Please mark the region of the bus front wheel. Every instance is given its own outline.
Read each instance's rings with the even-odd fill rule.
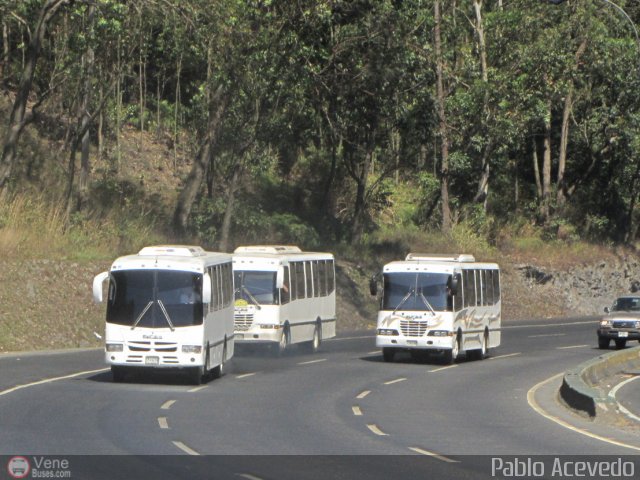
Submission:
[[[446,364],[450,364],[454,363],[457,358],[460,351],[460,336],[458,335],[453,343],[451,350],[445,350],[444,355],[444,361]]]
[[[390,347],[384,347],[382,350],[383,358],[385,362],[393,362],[395,355],[395,349]]]

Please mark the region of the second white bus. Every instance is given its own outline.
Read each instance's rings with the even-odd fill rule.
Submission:
[[[383,288],[377,322],[376,345],[382,348],[384,360],[390,363],[398,351],[407,350],[415,357],[426,351],[442,352],[447,363],[452,363],[461,354],[466,352],[467,357],[482,359],[487,355],[487,350],[501,345],[501,303],[499,266],[494,263],[477,263],[472,255],[445,255],[409,254],[404,261],[391,262],[383,267],[382,276]],[[377,294],[377,277],[371,281],[371,294]]]
[[[201,247],[168,245],[145,247],[138,254],[121,257],[113,262],[110,270],[96,276],[93,283],[93,295],[96,302],[103,302],[103,283],[108,281],[105,339],[105,358],[111,369],[114,381],[123,381],[128,371],[146,372],[159,369],[181,369],[189,371],[193,383],[200,384],[209,372],[215,377],[222,376],[225,363],[234,355],[233,320],[233,293],[232,258],[230,254],[206,252]]]
[[[234,251],[233,262],[235,297],[235,339],[238,344],[262,344],[274,346],[280,354],[294,344],[303,344],[311,351],[317,351],[323,339],[334,337],[336,333],[336,298],[334,258],[332,254],[305,252],[294,246],[241,246]]]

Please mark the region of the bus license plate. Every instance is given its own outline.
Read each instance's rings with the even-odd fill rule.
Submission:
[[[155,356],[148,356],[146,357],[145,358],[145,364],[148,365],[159,365],[159,357]]]
[[[628,337],[628,332],[618,332],[618,337]]]
[[[240,340],[244,339],[244,334],[236,334],[235,337],[236,339],[240,339]]]
[[[407,344],[409,345],[413,345],[414,346],[418,344],[417,340],[407,340]]]

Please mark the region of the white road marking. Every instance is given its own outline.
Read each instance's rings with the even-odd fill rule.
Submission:
[[[533,335],[529,335],[528,338],[536,338],[551,337],[555,337],[566,336],[566,333],[558,333],[554,334],[547,334]]]
[[[582,321],[570,322],[558,323],[542,324],[534,325],[534,324],[502,326],[500,330],[510,329],[529,328],[546,327],[569,326],[578,325],[595,324],[600,320],[590,320],[586,321]]]
[[[368,427],[370,431],[377,435],[382,436],[388,436],[388,434],[387,434],[382,431],[374,424],[367,424],[367,429]]]
[[[237,473],[236,475],[240,477],[244,478],[247,480],[264,480],[260,477],[258,477],[254,475],[246,473]]]
[[[546,384],[554,381],[563,376],[565,372],[562,372],[538,383],[527,392],[527,401],[531,408],[539,414],[557,424],[572,431],[600,441],[638,451],[640,451],[640,447],[628,444],[592,433],[572,425],[554,416],[542,409],[535,399],[535,395],[538,389]]]
[[[320,359],[303,362],[298,363],[298,365],[306,365],[318,363],[323,362],[328,360],[325,357],[324,359]]]
[[[355,397],[358,399],[362,399],[364,398],[371,393],[369,390],[366,390],[360,393],[360,394]]]
[[[202,386],[196,387],[189,390],[188,389],[188,393],[194,393],[202,390],[208,387],[206,386],[208,385],[204,385]]]
[[[402,377],[397,379],[385,382],[384,381],[384,385],[389,385],[401,382],[407,380],[407,378]]]
[[[409,449],[417,453],[428,456],[433,457],[444,462],[449,463],[459,463],[459,461],[451,459],[445,456],[416,447],[409,447]]]
[[[168,423],[167,421],[167,417],[158,417],[158,423],[160,428],[163,429],[169,429]]]
[[[354,415],[357,416],[362,416],[362,411],[360,407],[358,406],[352,406],[352,410]]]
[[[624,414],[635,421],[640,422],[640,417],[639,417],[630,411],[616,400],[616,395],[619,389],[628,383],[635,380],[639,378],[638,376],[634,376],[625,380],[618,384],[613,388],[611,390],[608,395],[610,397],[616,401],[618,405],[619,410]]]
[[[573,349],[578,348],[589,347],[589,345],[575,345],[571,346],[557,347],[556,349],[562,350],[565,349]]]
[[[172,441],[173,444],[184,452],[188,454],[194,456],[196,456],[201,455],[200,454],[186,445],[182,442],[178,441]]]
[[[493,357],[489,357],[488,360],[493,360],[507,358],[520,355],[522,354],[519,351],[518,353],[514,353],[510,354],[501,355]]]
[[[323,339],[323,342],[338,341],[353,340],[360,339],[364,339],[375,338],[375,335],[368,335],[370,336],[365,336],[347,337],[335,338]]]
[[[96,373],[104,372],[110,370],[107,368],[100,369],[78,372],[73,374],[45,379],[38,381],[22,385],[19,385],[0,392],[0,396],[2,396],[23,389],[34,386],[50,383],[61,380],[73,378],[80,376],[89,374]]]
[[[254,373],[248,373],[236,376],[235,378],[238,379],[246,378],[252,376],[256,375],[257,372],[252,372]]]
[[[381,354],[380,350],[375,350],[377,351],[372,351],[365,354],[367,355],[374,355]]]
[[[168,401],[164,403],[161,407],[161,409],[166,410],[170,409],[176,401],[177,400],[168,400]]]
[[[430,373],[433,373],[457,367],[459,365],[455,364],[457,365],[451,365],[427,371]]]

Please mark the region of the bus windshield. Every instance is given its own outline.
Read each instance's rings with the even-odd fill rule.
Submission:
[[[451,311],[451,300],[447,293],[447,282],[450,274],[423,272],[393,272],[384,274],[383,310],[419,311],[430,311],[429,305],[436,311]]]
[[[160,270],[123,270],[111,272],[107,308],[107,323],[148,328],[171,328],[198,325],[203,323],[202,286],[202,274],[187,272]]]
[[[276,286],[276,272],[270,271],[240,271],[236,270],[234,273],[234,284],[236,291],[236,299],[242,299],[254,305],[273,305],[278,303],[278,298]]]

